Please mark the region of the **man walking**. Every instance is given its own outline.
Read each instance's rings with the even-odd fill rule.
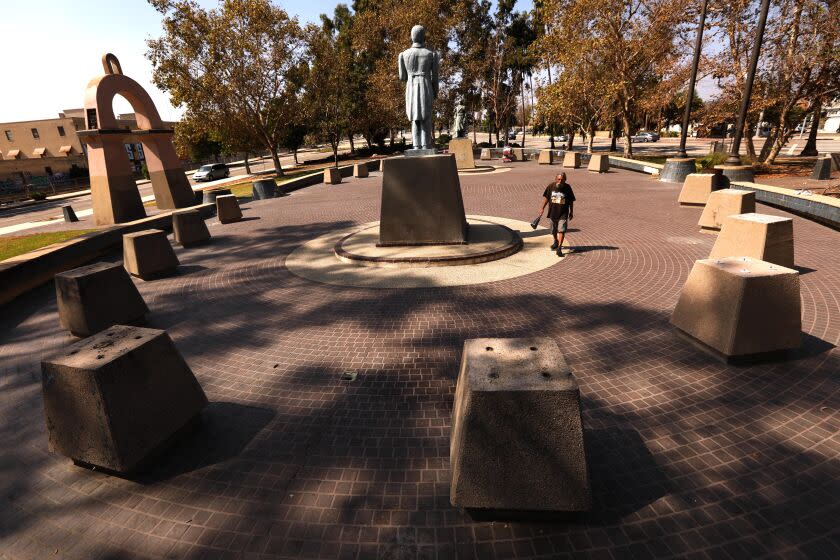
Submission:
[[[556,251],[558,257],[562,257],[562,247],[569,220],[573,219],[573,209],[575,198],[572,188],[566,181],[566,173],[564,172],[555,177],[555,181],[547,185],[543,194],[544,199],[540,211],[540,217],[548,205],[548,217],[552,223],[552,235],[554,239],[551,249]]]

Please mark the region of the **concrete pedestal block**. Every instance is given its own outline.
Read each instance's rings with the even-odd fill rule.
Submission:
[[[369,172],[367,164],[363,163],[354,164],[353,171],[353,177],[358,178],[365,178],[369,176]]]
[[[252,198],[255,200],[261,200],[274,198],[276,195],[276,182],[272,179],[264,179],[252,182]]]
[[[686,176],[679,196],[678,201],[681,206],[705,206],[708,199],[712,192],[723,189],[728,187],[728,179],[719,172],[714,174],[709,174],[693,173]]]
[[[466,341],[455,395],[450,448],[451,485],[450,502],[457,507],[505,510],[584,511],[591,509],[591,492],[583,440],[579,388],[556,343],[550,338],[524,338],[520,339],[472,339]]]
[[[564,153],[563,166],[565,168],[572,168],[576,169],[580,167],[581,163],[581,154],[578,152],[568,151]]]
[[[203,243],[209,240],[211,236],[205,222],[197,210],[185,210],[183,211],[173,212],[172,217],[173,229],[175,242],[185,247],[189,247]]]
[[[755,212],[755,193],[751,191],[743,191],[728,189],[722,189],[711,193],[708,198],[707,202],[698,224],[703,229],[717,231],[722,227],[723,221],[728,216]]]
[[[230,189],[218,189],[214,190],[204,190],[203,193],[202,203],[205,204],[211,203],[215,203],[218,197],[232,194]]]
[[[59,273],[55,277],[56,294],[60,325],[78,337],[87,337],[116,324],[129,324],[141,320],[148,311],[146,304],[127,272],[119,263],[98,263]]]
[[[468,138],[454,138],[449,143],[448,149],[450,154],[454,155],[456,162],[457,169],[474,169],[475,166],[472,141]]]
[[[516,161],[525,161],[524,149],[522,148],[511,148],[511,157]]]
[[[79,221],[71,205],[66,205],[62,207],[63,218],[65,222],[70,223]]]
[[[688,176],[696,171],[695,158],[667,158],[660,174],[660,181],[672,183],[683,183]]]
[[[749,213],[727,217],[708,258],[714,259],[743,256],[750,257],[789,268],[794,267],[794,243],[792,219],[777,216],[753,213]]]
[[[189,367],[165,331],[117,325],[62,350],[60,354],[42,362],[42,384],[45,414],[50,451],[69,457],[76,462],[100,467],[118,473],[130,473],[140,469],[195,420],[207,403],[206,397]]]
[[[592,154],[588,166],[588,170],[593,172],[604,173],[609,170],[609,156],[605,154]]]
[[[480,159],[483,160],[490,160],[492,159],[491,150],[488,148],[483,148],[481,151],[480,155]]]
[[[835,171],[840,171],[840,153],[830,153],[826,156],[832,159],[832,170]]]
[[[820,180],[827,180],[831,179],[832,163],[832,157],[821,157],[816,160],[816,162],[812,172],[811,179]]]
[[[450,154],[415,157],[399,157],[382,160],[383,185],[382,189],[379,246],[403,245],[452,244],[466,243],[468,226],[465,215],[462,194],[454,156]]]
[[[729,360],[738,359],[799,348],[801,341],[801,320],[799,275],[797,271],[748,257],[728,257],[719,259],[697,260],[682,290],[679,300],[671,318],[671,324],[712,350],[720,357]]]
[[[332,184],[330,185],[338,184],[342,182],[342,177],[339,168],[333,167],[324,169],[323,177],[323,182],[326,184]]]
[[[230,194],[216,197],[216,209],[219,222],[225,224],[235,222],[242,219],[242,213],[235,195]]]
[[[549,149],[544,149],[539,152],[538,164],[553,164],[554,158],[554,151]]]
[[[130,233],[123,235],[124,268],[131,274],[146,280],[173,274],[180,263],[164,231],[152,229]]]

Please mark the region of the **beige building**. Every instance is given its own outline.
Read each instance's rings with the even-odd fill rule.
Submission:
[[[10,181],[21,184],[30,182],[37,177],[48,177],[58,174],[68,174],[74,165],[80,168],[87,168],[85,149],[76,132],[86,130],[84,108],[65,110],[59,114],[58,118],[4,123],[0,123],[0,182]],[[126,154],[135,172],[139,173],[145,158],[140,140],[132,135],[127,137]],[[138,129],[134,113],[118,115],[118,125],[128,130]],[[166,127],[172,128],[174,123],[165,122]]]

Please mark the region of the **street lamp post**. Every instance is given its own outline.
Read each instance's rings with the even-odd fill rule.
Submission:
[[[702,40],[705,22],[708,0],[702,1],[699,21],[694,50],[693,62],[687,95],[686,106],[684,112],[681,130],[680,143],[676,158],[667,159],[661,173],[660,179],[665,182],[678,183],[684,182],[687,176],[695,171],[695,159],[688,157],[686,150],[687,132],[689,121],[700,57],[702,50]]]
[[[730,153],[723,167],[724,173],[732,179],[739,179],[743,177],[748,180],[752,180],[752,169],[741,174],[742,169],[732,169],[741,167],[740,144],[743,136],[746,117],[749,107],[754,79],[761,48],[769,6],[769,0],[762,0],[758,24],[756,30],[756,37],[752,51],[750,65],[744,89],[742,100]]]
[[[678,158],[687,158],[686,145],[688,128],[698,69],[702,48],[702,40],[704,29],[708,0],[703,0],[700,15],[695,44],[693,62],[687,95],[686,105],[682,123],[680,144],[678,154]]]

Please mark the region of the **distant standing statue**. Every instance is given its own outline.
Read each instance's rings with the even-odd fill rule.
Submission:
[[[415,149],[433,149],[432,119],[433,113],[432,107],[434,99],[437,95],[439,82],[439,56],[437,52],[425,48],[425,30],[423,26],[417,25],[412,28],[411,32],[412,46],[398,56],[399,74],[400,80],[406,82],[406,109],[407,115],[412,124],[413,145]]]
[[[459,101],[456,105],[455,110],[455,117],[454,122],[453,129],[457,138],[462,138],[466,136],[465,109],[463,103]]]

